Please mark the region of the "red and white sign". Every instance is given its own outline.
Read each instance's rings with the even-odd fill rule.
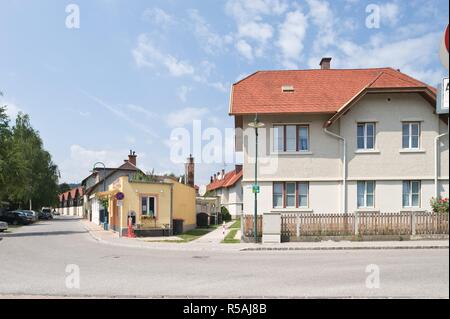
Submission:
[[[440,51],[440,56],[442,64],[447,68],[448,71],[449,67],[449,26],[447,26],[444,36],[442,40]]]

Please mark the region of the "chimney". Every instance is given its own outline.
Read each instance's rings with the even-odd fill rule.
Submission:
[[[210,183],[213,183],[214,180],[212,175],[210,178]]]
[[[221,174],[222,178],[223,180],[225,176],[225,169],[222,169],[222,176]]]
[[[330,57],[325,57],[321,59],[320,65],[322,70],[330,70],[331,68],[331,64],[332,58]]]
[[[243,169],[243,165],[236,165],[235,168],[236,173],[240,173],[242,170]]]
[[[194,159],[191,154],[187,160],[187,162],[185,165],[185,176],[186,176],[185,180],[185,184],[194,187],[195,183],[195,166]]]
[[[213,174],[215,175],[213,177],[215,182],[217,179],[217,174]]]
[[[130,150],[130,154],[128,156],[128,162],[134,165],[135,166],[137,166],[137,156],[134,151]]]

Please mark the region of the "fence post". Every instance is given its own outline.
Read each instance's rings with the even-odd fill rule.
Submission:
[[[415,236],[417,232],[416,230],[417,218],[416,213],[417,212],[413,211],[411,213],[411,228],[412,228],[411,230],[412,236]]]
[[[244,219],[243,212],[242,212],[240,217],[241,223],[241,242],[245,241],[244,240],[244,235],[245,237],[244,230]]]
[[[359,234],[359,214],[360,213],[356,212],[354,214],[354,230],[355,236],[358,236]]]
[[[296,219],[296,233],[298,239],[300,236],[300,216],[301,215],[297,214]]]

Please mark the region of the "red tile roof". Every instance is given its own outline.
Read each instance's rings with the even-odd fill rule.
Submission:
[[[77,193],[80,195],[78,196],[83,196],[84,194],[83,188],[82,187],[78,187],[78,188],[71,189],[71,190],[61,194],[59,196],[60,201],[62,201],[63,198],[66,199],[70,196],[72,199],[75,198]]]
[[[212,191],[223,188],[229,188],[233,186],[242,178],[243,174],[243,170],[242,169],[238,171],[234,170],[225,174],[224,178],[215,180],[207,186],[207,191]]]
[[[418,88],[427,89],[436,95],[436,90],[426,84],[398,71],[391,68],[382,68],[378,69],[363,69],[345,70],[341,69],[319,70],[273,71],[263,71],[257,72],[233,85],[230,109],[230,115],[278,114],[283,113],[327,113],[332,114],[337,112],[344,106],[350,102],[359,94],[366,89],[397,89]],[[290,93],[282,93],[282,86],[293,85],[295,91]]]

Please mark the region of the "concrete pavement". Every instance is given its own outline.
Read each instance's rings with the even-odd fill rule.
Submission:
[[[449,249],[397,250],[298,251],[264,251],[206,250],[202,251],[145,249],[102,244],[94,239],[79,221],[68,219],[59,219],[17,229],[14,233],[4,235],[0,245],[0,297],[44,296],[49,297],[94,297],[195,298],[248,298],[252,297],[281,298],[326,297],[346,297],[449,298]],[[379,270],[380,288],[369,289],[366,282],[374,265]],[[66,285],[74,265],[79,268],[80,289]]]

